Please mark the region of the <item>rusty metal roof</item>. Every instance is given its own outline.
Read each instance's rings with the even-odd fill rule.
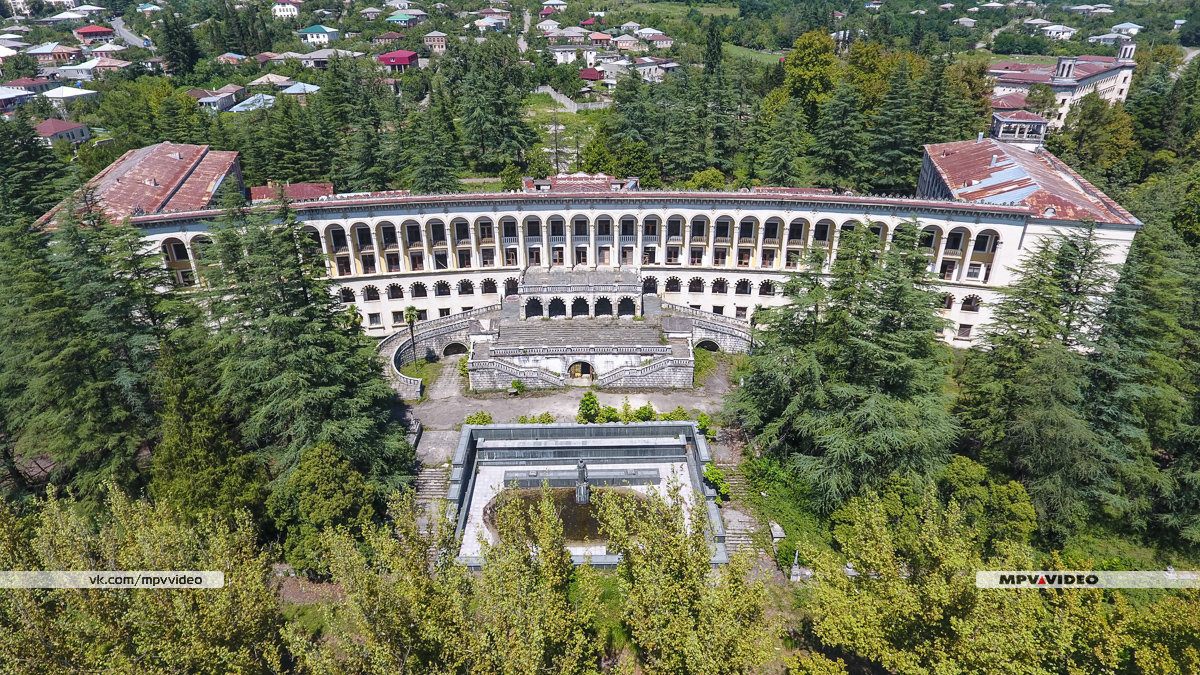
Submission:
[[[165,142],[128,152],[90,181],[89,186],[111,217],[122,218],[126,216],[203,209],[209,206],[215,192],[227,175],[234,171],[238,153],[230,151],[213,151],[206,145],[190,145]]]
[[[1025,205],[1037,217],[1065,220],[1094,220],[1098,222],[1135,225],[1141,222],[1047,151],[1032,152],[992,139],[984,139],[930,145],[925,146],[926,153],[952,194],[957,198],[976,203],[1003,205]]]

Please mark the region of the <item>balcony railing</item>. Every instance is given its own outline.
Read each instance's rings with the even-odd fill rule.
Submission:
[[[796,238],[789,238],[787,241],[787,247],[802,247],[804,243],[802,239]]]
[[[752,245],[755,243],[753,237],[749,237],[741,236],[738,241],[739,245]]]
[[[383,251],[395,251],[399,250],[399,244],[395,239],[390,241],[385,241],[383,244]]]
[[[551,244],[558,244],[565,243],[566,239],[566,235],[551,235],[549,238]]]
[[[469,246],[471,242],[469,237],[460,237],[456,239],[456,247]]]
[[[778,247],[780,242],[779,238],[766,238],[763,242],[763,246],[774,247]]]
[[[718,236],[714,239],[714,243],[717,244],[729,245],[732,242],[728,236]]]
[[[620,235],[620,243],[625,244],[636,243],[636,235]]]
[[[374,252],[374,247],[373,243],[365,243],[367,244],[360,243],[358,248],[360,252]]]
[[[333,248],[333,252],[336,254],[344,253],[348,252],[348,245],[342,244]]]
[[[944,250],[943,257],[949,257],[958,258],[963,255],[963,249],[948,249],[950,248]]]
[[[448,242],[444,239],[438,239],[433,242],[432,246],[435,248],[444,248],[448,246]]]
[[[519,238],[515,236],[509,237],[507,236],[502,238],[502,245],[519,244]]]
[[[702,234],[693,235],[690,240],[690,244],[707,244],[707,239],[706,235]]]
[[[492,237],[482,237],[479,241],[480,245],[486,246],[495,244],[495,239]]]

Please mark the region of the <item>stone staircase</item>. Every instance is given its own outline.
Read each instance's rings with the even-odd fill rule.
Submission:
[[[759,543],[763,536],[755,534],[762,528],[753,517],[744,512],[749,511],[744,506],[747,497],[751,492],[752,488],[736,465],[719,465],[725,473],[732,497],[731,505],[742,517],[734,517],[733,513],[726,512],[725,522],[727,550],[732,554],[745,551],[754,556],[771,553],[770,549],[766,549]]]
[[[431,505],[445,499],[448,489],[448,466],[422,468],[415,480],[416,492],[415,500],[417,505],[428,511]]]
[[[493,345],[498,348],[511,347],[579,347],[598,343],[607,346],[658,346],[662,344],[659,324],[649,322],[638,322],[616,319],[602,319],[578,317],[569,321],[565,320],[542,321],[536,320],[501,326],[499,336]]]

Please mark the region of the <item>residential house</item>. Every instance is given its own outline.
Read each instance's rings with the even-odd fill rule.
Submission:
[[[378,56],[377,59],[385,68],[391,72],[401,73],[409,68],[418,66],[418,53],[413,51],[403,50],[395,50]]]
[[[228,112],[235,113],[246,112],[261,109],[269,109],[273,107],[276,97],[262,93],[258,93],[251,96],[244,101],[230,108]]]
[[[562,25],[558,22],[551,19],[546,19],[534,25],[536,29],[544,33],[549,31],[558,29]]]
[[[547,7],[542,9],[538,14],[540,18],[545,18],[555,13],[555,10]]]
[[[86,4],[84,5],[80,5],[73,8],[74,12],[83,14],[87,16],[101,15],[109,11],[105,8],[97,5]]]
[[[595,83],[603,81],[603,74],[595,68],[586,68],[580,71],[580,78],[586,81]]]
[[[33,98],[34,94],[24,89],[6,87],[0,86],[0,113],[10,113],[17,107],[25,103]]]
[[[423,42],[433,53],[438,54],[444,53],[446,49],[446,44],[447,34],[439,31],[432,31],[424,35]]]
[[[506,21],[511,20],[511,13],[507,10],[500,9],[489,7],[479,11],[478,14],[482,16],[497,16],[506,19]]]
[[[89,25],[74,30],[73,33],[78,40],[83,44],[88,45],[98,43],[102,44],[110,42],[115,37],[115,31],[107,27],[96,25]]]
[[[541,3],[543,7],[557,11],[561,11],[567,7],[567,3],[563,0],[545,0]]]
[[[392,31],[388,31],[376,37],[371,40],[372,45],[377,46],[387,45],[404,38],[403,34]]]
[[[664,34],[654,34],[647,37],[647,42],[653,47],[657,49],[668,49],[672,47],[674,42],[672,38]]]
[[[1098,7],[1088,14],[1090,16],[1111,15],[1115,11],[1110,8],[1102,8]]]
[[[657,34],[662,34],[663,32],[654,28],[648,27],[643,27],[633,32],[635,36],[643,40],[648,39],[649,36]]]
[[[679,67],[679,64],[670,59],[651,57],[639,57],[632,64],[633,70],[640,75],[643,81],[653,83],[661,82],[667,73],[676,71]]]
[[[275,18],[282,19],[294,19],[298,17],[303,0],[275,0],[271,7],[272,14]]]
[[[66,141],[78,145],[90,139],[90,128],[86,125],[62,120],[55,118],[49,118],[35,126],[35,131],[45,145],[51,145],[57,141]]]
[[[246,88],[236,84],[231,83],[223,86],[213,92],[216,94],[232,94],[237,102],[243,99],[247,93]]]
[[[1065,8],[1067,11],[1079,14],[1085,15],[1091,12],[1095,9],[1095,5],[1078,5],[1076,6],[1069,6]]]
[[[973,28],[976,26],[977,20],[972,18],[966,17],[962,17],[951,22],[954,24],[966,27],[967,28]]]
[[[387,17],[386,22],[399,26],[408,27],[415,26],[418,22],[417,17],[406,12],[399,12]]]
[[[271,52],[263,52],[253,56],[254,60],[259,64],[260,68],[267,63],[272,61],[278,54]]]
[[[0,66],[3,66],[4,62],[8,59],[14,56],[20,52],[12,48],[0,44]]]
[[[1137,24],[1129,22],[1125,22],[1112,26],[1112,32],[1130,36],[1136,36],[1143,27]]]
[[[105,57],[97,57],[79,64],[59,67],[58,73],[60,77],[84,81],[100,80],[105,74],[126,68],[132,64],[131,62]]]
[[[1110,57],[1086,55],[1075,57],[1059,57],[1057,64],[1048,65],[1002,62],[990,65],[989,73],[995,80],[994,95],[999,96],[1015,93],[1026,94],[1033,84],[1046,84],[1056,95],[1056,108],[1049,116],[1048,123],[1053,127],[1061,126],[1070,108],[1086,95],[1093,92],[1108,102],[1124,101],[1128,95],[1130,81],[1136,64],[1133,58],[1136,45],[1131,40],[1119,44],[1119,57]]]
[[[49,42],[28,49],[26,53],[32,56],[38,61],[39,65],[52,67],[72,63],[79,59],[82,54],[82,49],[66,46],[56,42]]]
[[[631,62],[624,60],[616,60],[603,63],[597,66],[597,70],[601,72],[602,76],[601,82],[609,88],[615,87],[619,78],[623,76],[627,72]]]
[[[1079,30],[1065,25],[1053,24],[1054,25],[1045,26],[1041,28],[1042,33],[1047,39],[1060,40],[1070,40]]]
[[[864,4],[864,8],[870,10],[877,10],[882,8],[883,3],[876,0],[870,0]]]
[[[951,10],[956,6],[952,3],[946,3],[938,6],[939,11],[949,11]]]
[[[6,87],[26,90],[32,94],[39,94],[49,90],[56,86],[56,83],[51,80],[43,78],[20,78],[2,84]]]
[[[588,17],[590,18],[580,21],[579,24],[582,27],[587,27],[593,29],[597,22],[595,17]]]
[[[589,45],[585,46],[567,45],[551,45],[548,50],[554,58],[556,65],[562,65],[576,62],[578,58],[582,55],[586,58],[589,53],[595,52],[597,48]]]
[[[60,23],[65,23],[86,20],[87,16],[75,12],[65,11],[43,19],[40,19],[41,22],[53,25]]]
[[[92,56],[101,55],[108,56],[122,51],[126,51],[128,47],[124,45],[117,44],[111,41],[110,43],[104,44],[91,50]]]
[[[1031,18],[1024,21],[1023,22],[1024,25],[1040,29],[1041,26],[1047,26],[1053,23],[1045,19],[1039,18]]]
[[[613,39],[611,43],[614,48],[623,51],[645,51],[645,45],[635,37],[627,35],[621,35]]]
[[[1111,46],[1121,44],[1130,38],[1126,35],[1115,33],[1106,34],[1088,37],[1087,39],[1089,43],[1097,43]]]
[[[326,69],[329,61],[335,58],[357,58],[362,57],[365,53],[348,50],[334,49],[327,48],[314,51],[308,54],[304,54],[300,56],[300,62],[303,67],[311,69]]]
[[[247,86],[252,87],[273,87],[281,89],[289,87],[296,83],[295,81],[282,75],[273,73],[269,73],[250,82]]]
[[[333,28],[319,24],[304,29],[298,32],[299,36],[306,44],[313,45],[326,45],[333,41],[337,40],[340,34],[339,29]]]
[[[621,30],[630,33],[634,33],[641,29],[641,25],[635,22],[631,21],[623,24],[619,27]]]
[[[982,9],[997,10],[1005,8],[1005,5],[995,2],[987,2],[978,6]]]
[[[197,101],[198,105],[214,112],[223,112],[228,110],[237,104],[236,97],[231,93],[214,93],[212,95],[201,98]]]
[[[1187,19],[1174,19],[1172,30],[1178,30],[1187,23]]]
[[[306,100],[307,96],[315,93],[321,90],[319,86],[299,82],[279,92],[283,95],[292,96],[302,105],[306,104]]]
[[[379,18],[384,13],[382,9],[371,7],[360,10],[359,14],[367,21],[373,21]]]
[[[71,101],[84,98],[92,98],[98,96],[99,92],[78,87],[72,87],[61,86],[41,93],[38,95],[50,101],[53,106],[61,110]]]
[[[247,58],[246,56],[230,52],[227,52],[215,58],[217,63],[236,66],[242,62]]]
[[[502,17],[488,16],[473,22],[473,24],[481,33],[489,31],[502,31],[507,22]]]
[[[162,11],[162,7],[151,3],[144,3],[137,6],[136,10],[144,15],[145,17],[150,18],[155,13]]]
[[[610,44],[612,38],[609,34],[601,32],[591,33],[589,37],[593,46],[606,47]]]

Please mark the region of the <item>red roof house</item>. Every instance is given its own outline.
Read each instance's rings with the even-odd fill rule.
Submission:
[[[603,75],[595,68],[586,68],[580,71],[580,77],[585,80],[594,81],[599,81],[603,79]]]
[[[418,65],[418,56],[417,52],[405,50],[396,50],[378,56],[378,61],[392,72],[402,72],[407,69]]]
[[[115,34],[113,29],[96,25],[90,25],[74,30],[73,32],[77,39],[84,44],[90,44],[94,42],[106,42],[112,39]]]
[[[580,22],[580,26],[592,26],[596,24],[596,20],[593,16],[587,19]]]

